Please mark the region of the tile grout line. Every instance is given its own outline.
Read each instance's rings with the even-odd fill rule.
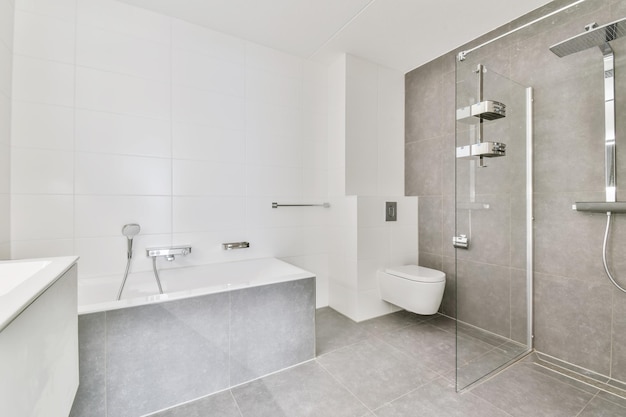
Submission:
[[[231,380],[232,366],[232,354],[231,350],[232,330],[232,292],[229,291],[228,294],[228,381],[229,391],[233,389]]]
[[[385,335],[417,325],[424,324],[427,320],[417,323],[408,323],[397,329],[389,331],[379,334],[363,329],[367,335],[361,339],[342,346],[336,348],[327,352],[317,355],[315,359],[319,358],[342,349],[353,346],[370,338],[375,338],[380,339],[381,336]],[[361,323],[356,323],[359,328],[362,328]]]
[[[244,417],[244,415],[232,391],[232,389],[227,390],[229,391],[230,395],[233,400],[238,411],[241,417]]]
[[[513,414],[512,414],[505,410],[499,407],[488,400],[476,394],[474,394],[471,390],[463,394],[461,393],[457,393],[457,395],[469,395],[474,397],[489,404],[496,409],[499,410],[508,416],[513,417]]]
[[[600,391],[594,395],[585,403],[581,409],[574,417],[577,417],[581,415],[581,414],[594,399],[597,398]]]
[[[107,350],[108,342],[108,335],[107,328],[108,328],[107,324],[108,320],[107,316],[109,316],[105,310],[104,315],[104,373],[104,406],[105,416],[108,416],[108,403],[107,399],[108,387],[107,381],[108,367],[108,348]]]
[[[354,343],[335,350],[346,348],[353,346],[364,341],[368,341],[371,339],[375,339],[387,346],[414,364],[418,367],[433,373],[437,376],[428,381],[409,391],[412,392],[426,385],[427,385],[440,378],[446,378],[446,372],[441,372],[426,366],[418,365],[413,357],[403,350],[389,343],[383,336],[393,333],[396,333],[411,327],[417,327],[421,325],[424,325],[429,321],[433,320],[435,316],[418,323],[408,323],[399,328],[378,334],[369,331],[369,336],[360,341]],[[442,330],[436,326],[429,324],[432,327]],[[407,392],[398,398],[408,394]],[[332,353],[331,351],[326,353]],[[384,403],[386,404],[392,401]],[[381,408],[379,407],[375,409]]]
[[[611,291],[611,323],[610,328],[609,361],[609,372],[608,376],[610,381],[612,379],[613,367],[613,349],[614,339],[613,335],[614,335],[615,300],[615,291],[613,288]]]
[[[388,405],[390,405],[394,402],[408,396],[413,393],[417,391],[425,386],[430,384],[438,380],[442,380],[447,381],[446,377],[442,375],[438,375],[437,377],[430,381],[418,386],[403,394],[387,402],[371,411],[375,414],[375,411],[379,410]]]
[[[316,359],[313,360],[334,380],[342,387],[360,403],[367,410],[371,413],[373,413],[373,410],[369,407],[355,394],[341,381],[333,374],[323,365]]]
[[[386,340],[376,335],[374,337],[380,341],[393,349],[401,354],[412,362],[415,362],[415,358],[413,358],[410,354],[399,348],[393,345]],[[427,383],[429,383],[435,380],[439,377],[445,377],[445,375],[448,371],[443,372],[438,371],[427,366],[418,365],[419,367],[434,373],[438,376]],[[393,333],[395,332],[387,332],[387,334]],[[408,326],[402,329],[408,328]],[[420,387],[424,385],[423,383]]]
[[[173,19],[169,18],[169,25],[169,90],[169,133],[170,145],[169,149],[170,153],[169,157],[170,167],[170,245],[174,245],[174,220],[175,216],[174,209],[174,186],[175,182],[174,173],[174,119],[173,105],[174,103],[174,52],[174,28]]]

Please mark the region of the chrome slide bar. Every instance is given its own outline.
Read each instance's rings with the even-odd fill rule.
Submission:
[[[280,204],[276,202],[272,202],[272,208],[285,207],[320,207],[329,208],[331,203],[325,202],[321,204]]]
[[[606,202],[616,202],[616,148],[615,109],[615,89],[614,82],[615,78],[614,69],[614,55],[613,50],[608,42],[599,48],[603,51],[604,70],[605,108],[605,172]]]

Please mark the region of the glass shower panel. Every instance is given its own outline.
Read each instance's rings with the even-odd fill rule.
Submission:
[[[530,351],[529,304],[530,284],[529,217],[530,179],[527,175],[530,154],[527,133],[527,102],[530,98],[529,89],[490,69],[487,62],[457,61],[456,78],[456,170],[455,235],[450,241],[456,249],[457,391],[466,388],[485,376]]]

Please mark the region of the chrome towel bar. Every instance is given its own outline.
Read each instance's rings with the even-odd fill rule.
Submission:
[[[276,202],[272,202],[272,208],[285,207],[320,207],[329,208],[331,203],[325,202],[321,204],[280,204]]]

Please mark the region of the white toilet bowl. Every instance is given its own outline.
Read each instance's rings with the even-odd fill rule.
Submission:
[[[440,271],[415,265],[407,265],[387,268],[383,271],[377,271],[378,280],[382,298],[384,300],[412,312],[423,315],[431,315],[436,313],[440,306],[443,296],[445,285],[445,273]]]

